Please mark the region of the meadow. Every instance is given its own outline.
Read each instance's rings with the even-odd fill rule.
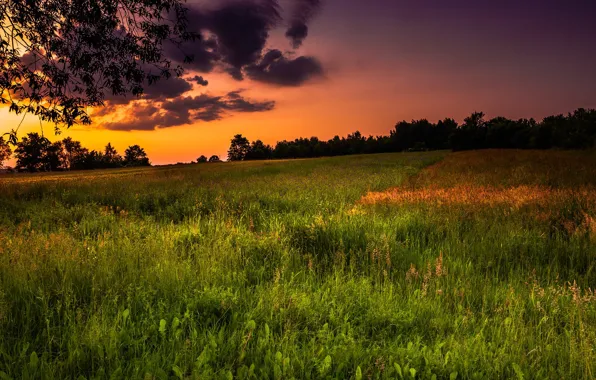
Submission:
[[[380,154],[299,160],[205,164],[53,174],[0,176],[0,379],[42,378],[103,379],[324,379],[592,379],[596,377],[596,155],[593,151],[538,151],[490,150],[452,153],[440,152]]]

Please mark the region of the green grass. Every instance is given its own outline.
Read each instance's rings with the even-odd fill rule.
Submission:
[[[494,152],[448,154],[444,152],[373,155],[302,160],[194,165],[175,167],[0,177],[0,378],[158,378],[249,378],[464,379],[509,378],[588,379],[596,377],[596,294],[587,290],[596,284],[596,231],[591,230],[596,207],[583,193],[562,193],[555,201],[518,207],[386,202],[368,204],[360,200],[369,192],[381,192],[397,186],[421,190],[437,185],[454,186],[467,178],[472,192],[474,184],[539,185],[554,189],[589,188],[596,186],[595,155],[587,152]]]

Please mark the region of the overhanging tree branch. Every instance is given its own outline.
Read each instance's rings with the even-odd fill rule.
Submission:
[[[8,106],[11,112],[36,114],[41,120],[68,127],[78,123],[88,124],[92,121],[86,111],[87,107],[101,106],[107,96],[131,94],[135,96],[141,95],[145,86],[163,78],[183,74],[180,66],[172,67],[170,60],[163,54],[163,44],[169,40],[175,45],[198,38],[197,34],[187,31],[185,0],[6,0],[0,4],[0,102]]]

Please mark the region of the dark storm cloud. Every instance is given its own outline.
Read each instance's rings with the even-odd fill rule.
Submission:
[[[115,130],[150,130],[190,124],[196,121],[213,121],[235,112],[264,112],[274,109],[274,101],[255,101],[244,98],[238,90],[222,96],[212,96],[204,94],[192,97],[187,94],[195,86],[208,86],[208,80],[195,73],[225,72],[239,82],[247,78],[264,83],[279,86],[299,86],[310,80],[323,75],[324,70],[317,58],[304,56],[292,58],[275,48],[264,53],[272,31],[281,21],[278,0],[230,0],[220,2],[211,8],[203,7],[195,3],[190,5],[188,17],[190,31],[197,33],[201,38],[178,45],[169,42],[164,47],[165,56],[193,73],[190,77],[161,79],[146,88],[141,97],[106,96],[106,107],[95,111],[93,115],[106,119],[120,107],[127,104],[128,117],[123,121],[102,123],[104,128]],[[300,25],[304,32],[291,32],[295,47],[300,45],[307,34],[306,25],[320,6],[320,0],[295,0],[290,23],[294,26]],[[187,57],[193,58],[191,62],[185,62]]]
[[[182,78],[174,77],[175,78],[161,79],[154,83],[145,87],[142,97],[146,99],[168,99],[175,98],[193,89],[192,86],[189,82]]]
[[[285,57],[281,51],[273,49],[267,52],[261,61],[257,64],[246,67],[246,72],[249,77],[256,81],[283,86],[298,86],[314,78],[323,76],[324,72],[323,68],[319,61],[313,57],[302,56],[292,59]]]
[[[186,56],[192,58],[192,62],[183,64],[187,68],[207,73],[212,71],[218,65],[227,65],[240,70],[243,66],[254,63],[260,56],[262,51],[268,40],[270,31],[276,26],[281,19],[279,14],[277,2],[273,0],[265,1],[231,1],[223,2],[218,8],[206,10],[201,8],[196,4],[190,8],[187,15],[191,31],[200,34],[201,38],[177,46],[171,43],[167,44],[165,52],[169,58],[179,63],[183,63]],[[240,77],[236,74],[236,78]]]
[[[104,104],[104,106],[96,108],[91,111],[91,115],[94,117],[103,117],[108,115],[116,111],[115,105],[109,102]]]
[[[179,98],[163,103],[162,108],[168,112],[184,114],[191,114],[191,118],[195,120],[208,121],[219,120],[228,112],[243,112],[247,113],[271,111],[274,107],[276,102],[270,101],[254,101],[246,99],[241,95],[241,91],[234,91],[222,96],[211,96],[204,94],[194,97]]]
[[[154,103],[140,104],[134,104],[127,119],[122,121],[103,123],[105,129],[126,131],[139,130],[153,130],[159,128],[165,128],[189,124],[195,121],[202,121],[207,122],[221,119],[225,116],[235,112],[242,112],[246,113],[271,111],[276,106],[274,101],[254,101],[247,99],[241,95],[241,91],[234,91],[222,96],[212,96],[204,94],[197,96],[180,97],[164,101],[158,107]]]
[[[308,34],[308,23],[320,8],[321,4],[321,0],[294,0],[294,6],[291,20],[290,21],[290,26],[286,32],[286,37],[291,39],[293,47],[296,48],[300,47]]]
[[[206,86],[210,83],[208,81],[201,76],[195,75],[194,77],[187,79],[190,81],[200,86]]]
[[[252,102],[244,98],[241,94],[242,90],[238,90],[227,93],[226,100],[224,106],[225,109],[230,111],[251,113],[254,112],[260,112],[273,110],[276,103],[272,101],[256,102]]]
[[[234,79],[238,81],[240,81],[244,80],[244,76],[243,72],[241,68],[232,67],[228,67],[223,70],[227,73]]]
[[[213,71],[217,63],[221,58],[217,50],[217,41],[210,37],[206,37],[201,31],[204,26],[204,20],[202,15],[197,11],[190,10],[189,14],[189,18],[195,27],[192,31],[201,34],[201,37],[193,41],[184,42],[179,47],[170,42],[164,44],[164,54],[170,59],[180,64],[183,64],[185,68],[198,71],[205,73],[209,73]],[[184,62],[187,57],[192,60],[189,62]]]
[[[207,18],[207,26],[217,37],[220,52],[224,61],[234,67],[239,68],[255,62],[259,57],[269,37],[269,31],[276,25],[280,18],[279,14],[275,6],[252,2],[234,2],[210,13]]]
[[[165,48],[168,57],[192,70],[208,73],[217,68],[227,73],[233,78],[239,81],[243,80],[247,73],[250,78],[273,84],[296,86],[323,72],[321,65],[316,59],[309,57],[301,57],[295,60],[279,57],[274,57],[275,62],[266,63],[266,57],[261,58],[272,30],[281,22],[278,0],[238,0],[222,2],[217,8],[205,9],[196,4],[189,9],[188,18],[193,32],[201,34],[202,38],[176,46],[170,44]],[[290,25],[286,35],[291,38],[295,47],[300,46],[308,32],[307,24],[320,7],[321,0],[294,0]],[[183,65],[185,55],[192,57],[193,61]]]
[[[104,97],[104,101],[108,104],[103,108],[109,108],[111,106],[127,104],[136,100],[142,99],[158,101],[162,100],[175,98],[181,96],[192,89],[192,85],[185,79],[177,77],[173,77],[168,79],[162,78],[160,79],[150,85],[147,83],[141,96],[137,97],[129,94],[129,96],[108,94]]]

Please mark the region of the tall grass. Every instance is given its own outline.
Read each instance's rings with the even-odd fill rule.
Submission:
[[[563,152],[536,153],[488,151],[446,155],[442,152],[356,156],[308,160],[214,164],[59,175],[0,177],[0,378],[450,378],[595,378],[596,292],[596,235],[591,222],[596,215],[591,196],[596,180],[590,173],[596,161],[591,153]],[[520,205],[511,204],[509,196],[500,202],[453,202],[458,193],[437,202],[432,189],[459,189],[469,192],[489,188],[500,194],[518,186],[538,187],[549,195]],[[400,194],[406,191],[432,194],[421,201],[408,198],[375,197],[370,194]]]

